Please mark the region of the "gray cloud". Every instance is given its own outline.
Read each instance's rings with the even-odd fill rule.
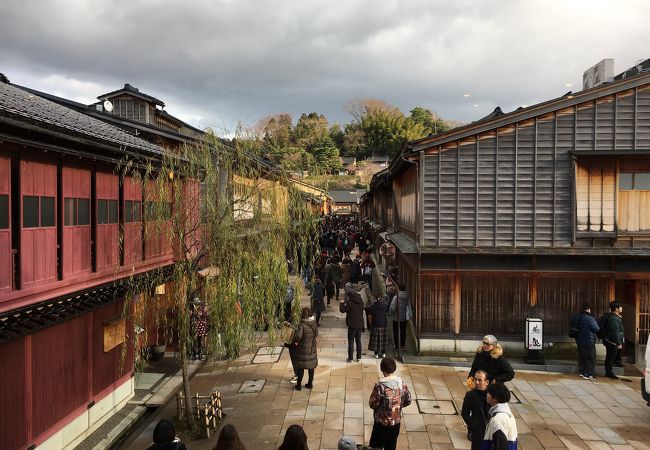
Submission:
[[[96,96],[129,83],[166,102],[168,111],[200,127],[211,126],[232,131],[239,120],[249,124],[266,115],[278,112],[300,113],[314,111],[325,114],[333,123],[350,121],[343,108],[351,98],[378,97],[406,111],[416,106],[431,108],[447,119],[473,121],[500,105],[507,110],[559,96],[570,89],[580,90],[582,71],[604,58],[615,57],[617,72],[648,56],[650,3],[642,0],[611,2],[605,0],[577,1],[494,0],[342,1],[196,1],[190,2],[141,0],[123,1],[24,0],[0,3],[0,69],[14,82],[68,97],[90,101]]]

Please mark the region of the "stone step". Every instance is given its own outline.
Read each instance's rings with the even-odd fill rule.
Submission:
[[[577,362],[568,360],[548,360],[543,364],[529,364],[522,361],[508,359],[514,370],[523,370],[568,373],[578,373],[578,367]],[[403,358],[404,363],[460,367],[471,367],[472,362],[472,358],[438,357],[417,356],[405,354]],[[597,364],[596,369],[596,375],[604,376],[605,372],[602,364]],[[625,368],[614,367],[613,370],[616,375],[623,375]]]

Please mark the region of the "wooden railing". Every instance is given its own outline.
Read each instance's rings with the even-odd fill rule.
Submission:
[[[193,403],[192,408],[192,414],[194,414],[200,426],[205,431],[205,437],[209,438],[212,432],[216,430],[218,425],[223,418],[223,410],[221,400],[221,393],[218,391],[213,391],[208,395],[201,396],[197,393],[190,399]],[[185,419],[185,398],[182,392],[178,392],[177,397],[177,415],[180,420]],[[202,400],[208,400],[202,405]]]

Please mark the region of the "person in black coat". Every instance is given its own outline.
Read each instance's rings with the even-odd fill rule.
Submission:
[[[476,450],[480,449],[489,417],[489,405],[487,402],[487,390],[489,383],[486,372],[482,370],[477,370],[474,376],[474,388],[466,393],[462,405],[461,415],[468,428],[468,438],[472,443],[471,450]]]
[[[318,365],[317,344],[318,331],[315,319],[312,315],[310,308],[303,307],[301,310],[301,320],[296,330],[294,338],[297,349],[295,364],[295,369],[297,377],[297,382],[294,389],[300,391],[305,369],[308,371],[308,381],[305,385],[305,387],[312,390],[315,370]]]
[[[353,289],[348,289],[345,296],[344,300],[340,302],[339,308],[341,313],[346,313],[346,324],[348,328],[348,357],[347,362],[351,362],[353,358],[353,346],[356,341],[357,356],[356,361],[359,362],[362,354],[361,338],[361,334],[363,327],[363,320],[364,304],[360,294]]]
[[[374,351],[375,357],[376,359],[385,357],[386,348],[387,326],[387,320],[388,306],[383,298],[378,298],[367,310],[368,318],[371,325],[370,332],[369,349]]]
[[[611,312],[605,315],[602,321],[602,334],[603,338],[602,342],[606,349],[605,367],[606,377],[614,379],[619,379],[613,372],[613,366],[620,357],[620,353],[623,348],[624,340],[624,332],[621,314],[623,309],[619,302],[611,302],[609,306]],[[616,365],[623,365],[619,363]]]
[[[186,446],[180,439],[176,437],[176,432],[175,427],[172,421],[168,419],[161,419],[154,428],[153,435],[153,443],[146,450],[187,450]]]
[[[482,370],[487,373],[488,379],[491,383],[497,382],[502,383],[514,379],[514,371],[509,363],[503,355],[503,349],[498,343],[496,337],[492,335],[486,335],[483,339],[481,347],[478,348],[468,376],[468,378],[473,377],[478,370]]]
[[[591,304],[586,304],[582,306],[581,313],[573,317],[571,323],[571,328],[578,330],[575,338],[578,354],[579,375],[585,379],[591,380],[595,379],[595,364],[596,352],[595,345],[597,337],[596,334],[600,329],[595,319],[591,314]]]
[[[361,259],[359,255],[357,255],[352,263],[350,277],[350,281],[353,283],[357,283],[361,278]]]

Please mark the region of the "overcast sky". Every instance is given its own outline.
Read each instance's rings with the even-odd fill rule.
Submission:
[[[265,115],[288,111],[296,120],[302,112],[324,113],[331,122],[350,122],[345,106],[353,98],[379,98],[407,112],[415,106],[427,107],[446,119],[470,122],[490,113],[498,104],[506,112],[523,105],[530,105],[581,89],[583,71],[605,58],[614,58],[616,74],[650,56],[650,0],[359,0],[220,0],[163,1],[159,0],[3,0],[0,4],[0,69],[12,82],[89,104],[99,95],[119,88],[128,83],[165,102],[167,111],[199,128],[212,127],[221,133],[232,133],[239,121],[249,126]]]

